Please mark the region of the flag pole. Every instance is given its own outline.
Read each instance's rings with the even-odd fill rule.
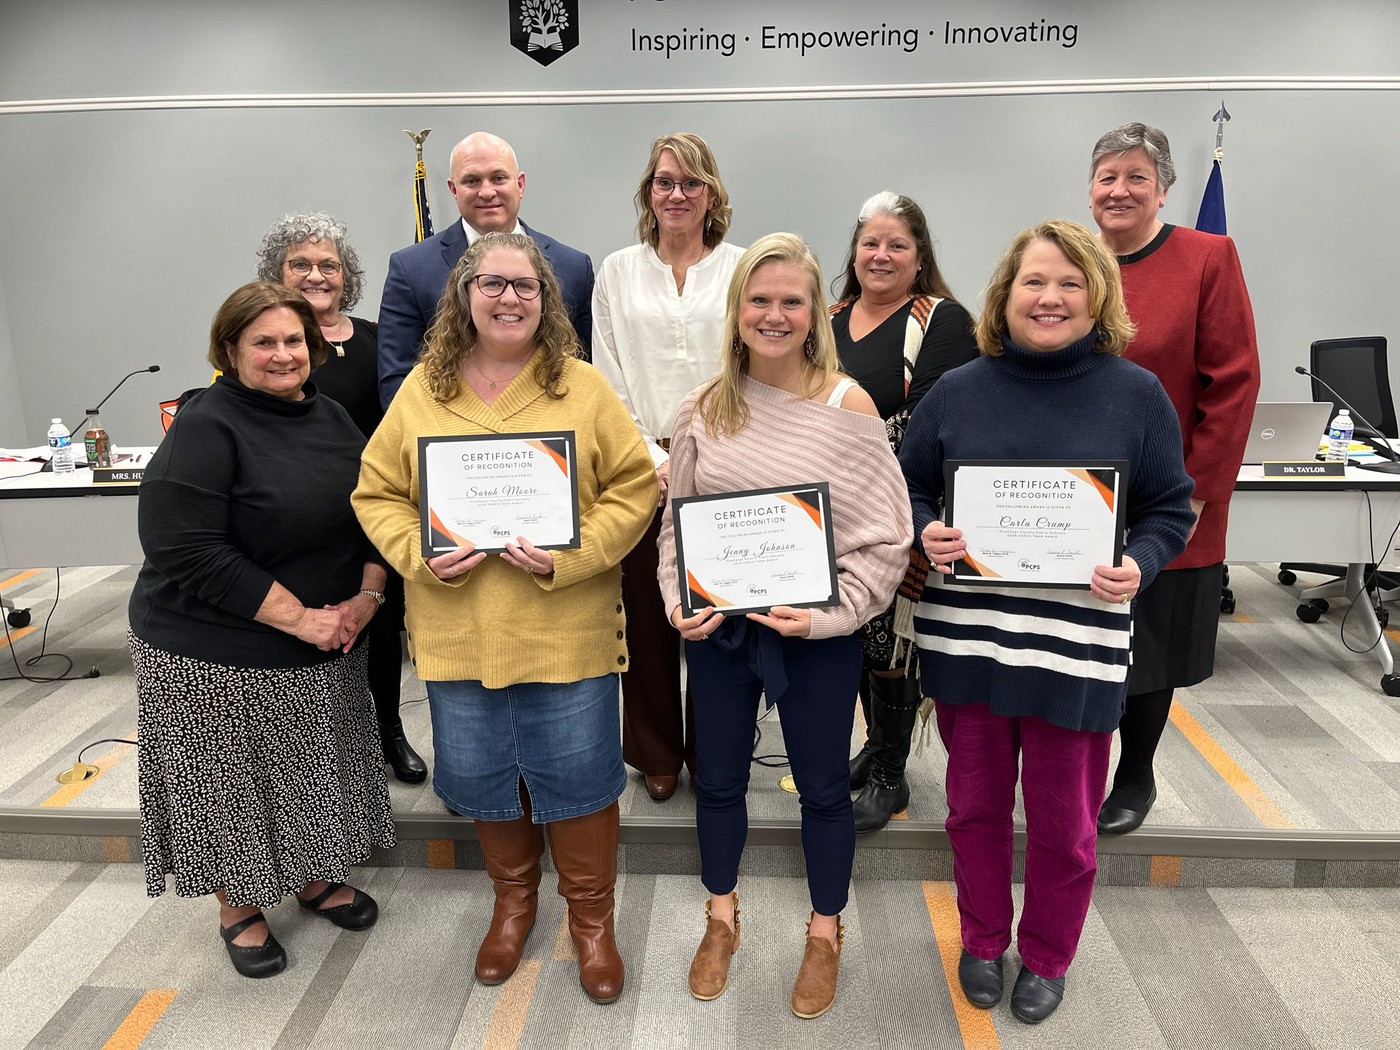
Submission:
[[[413,192],[413,207],[415,219],[415,244],[434,234],[426,192],[426,170],[423,157],[423,142],[430,133],[431,129],[424,129],[418,133],[404,128],[404,133],[413,140],[416,148],[416,162]]]

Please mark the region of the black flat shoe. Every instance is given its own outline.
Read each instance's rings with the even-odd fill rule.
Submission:
[[[233,944],[233,940],[252,925],[266,920],[262,912],[258,912],[227,927],[220,926],[220,934],[235,969],[240,975],[251,978],[262,978],[274,975],[285,969],[287,962],[286,952],[268,928],[266,940],[259,946],[242,946]]]
[[[357,888],[352,887],[354,895],[352,902],[328,908],[320,906],[345,884],[338,882],[329,882],[324,890],[313,899],[307,900],[297,895],[298,902],[301,906],[330,921],[341,928],[354,931],[364,930],[374,925],[378,916],[378,906],[372,897]]]
[[[385,761],[391,768],[396,779],[402,782],[413,784],[422,783],[426,778],[428,770],[424,761],[407,740],[401,728],[381,735]]]
[[[853,811],[856,834],[868,834],[883,829],[894,814],[906,810],[910,799],[910,791],[907,780],[901,777],[898,785],[892,788],[884,787],[872,779],[867,783],[853,803]]]
[[[1004,993],[1004,973],[1002,956],[989,960],[974,956],[963,949],[958,966],[958,976],[964,995],[971,1005],[980,1009],[990,1009],[1000,1002]]]
[[[1100,834],[1111,835],[1125,834],[1134,830],[1141,826],[1156,800],[1157,792],[1154,784],[1147,797],[1140,807],[1123,803],[1121,794],[1117,791],[1111,792],[1101,808],[1097,821],[1097,829]]]
[[[1023,965],[1014,984],[1010,1004],[1012,1012],[1017,1019],[1027,1024],[1038,1024],[1055,1012],[1064,997],[1065,977],[1047,978],[1037,975]]]

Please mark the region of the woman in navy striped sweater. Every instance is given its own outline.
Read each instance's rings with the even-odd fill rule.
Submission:
[[[1131,599],[1183,548],[1193,517],[1178,425],[1170,401],[1154,375],[1120,357],[1132,336],[1116,262],[1087,229],[1074,223],[1050,220],[1017,236],[994,272],[977,330],[981,358],[946,374],[918,406],[899,455],[910,490],[916,539],[941,575],[931,575],[915,617],[924,695],[936,698],[939,731],[948,751],[947,795],[963,946],[959,975],[971,1004],[988,1009],[1003,997],[1002,955],[1011,943],[1014,803],[1019,771],[1027,828],[1024,905],[1017,938],[1022,963],[1010,1004],[1019,1020],[1037,1024],[1057,1008],[1090,902],[1096,867],[1096,817],[1104,795],[1112,734],[1123,708],[1130,655]],[[1120,566],[1098,565],[1086,590],[947,585],[952,563],[965,556],[963,533],[940,520],[947,460],[1013,460],[1127,461],[1125,492],[1127,535]]]

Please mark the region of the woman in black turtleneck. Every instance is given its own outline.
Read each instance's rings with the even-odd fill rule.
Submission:
[[[360,635],[384,601],[385,569],[350,509],[364,439],[345,410],[306,381],[329,350],[304,296],[282,285],[259,282],[239,288],[222,305],[211,329],[209,361],[224,374],[182,408],[146,471],[140,493],[139,533],[146,558],[131,597],[129,639],[137,680],[142,837],[149,895],[160,896],[171,873],[179,896],[217,895],[220,906],[220,932],[237,972],[252,977],[270,976],[286,966],[286,955],[261,914],[292,892],[303,906],[345,929],[366,930],[378,918],[375,901],[342,881],[372,846],[393,846],[394,832]]]

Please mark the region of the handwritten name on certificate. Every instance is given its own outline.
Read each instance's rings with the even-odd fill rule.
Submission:
[[[953,563],[953,573],[945,582],[1088,588],[1095,566],[1120,564],[1125,522],[1123,500],[1127,461],[963,461],[948,461],[945,472],[945,510],[948,524],[962,530],[966,548],[963,558]]]
[[[575,435],[573,431],[418,438],[421,550],[427,558],[471,544],[479,551],[497,552],[521,536],[539,548],[570,549],[580,545]]]
[[[773,606],[810,607],[831,605],[837,602],[837,581],[828,483],[822,482],[793,487],[756,490],[728,494],[674,498],[672,508],[683,611],[687,617],[709,606],[726,615],[768,610]]]

